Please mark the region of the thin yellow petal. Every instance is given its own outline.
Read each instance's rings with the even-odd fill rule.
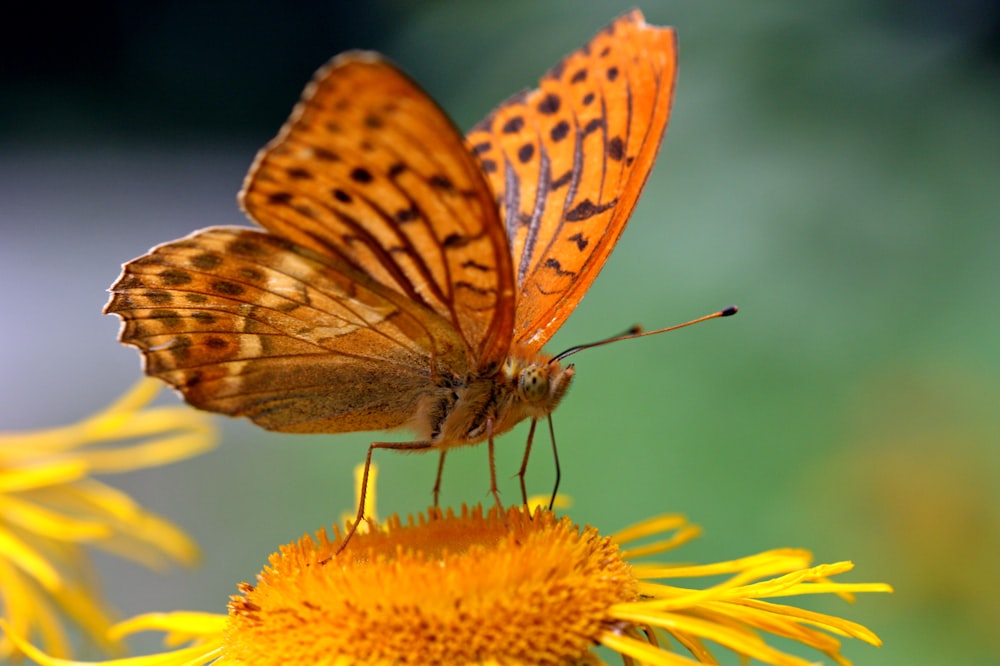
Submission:
[[[148,436],[158,436],[155,440],[142,444],[129,445],[126,455],[119,449],[96,451],[82,451],[77,455],[86,463],[93,474],[113,474],[166,465],[198,455],[212,449],[215,443],[210,433],[204,432],[193,432],[167,437],[150,432]]]
[[[68,637],[61,627],[57,611],[44,595],[39,595],[32,582],[19,570],[0,558],[0,594],[8,621],[15,631],[21,635],[35,630],[54,654],[59,656],[68,655],[70,648]],[[8,637],[4,636],[4,640],[0,642],[0,657],[12,655],[15,649],[14,645]]]
[[[775,596],[783,594],[804,594],[820,585],[838,585],[825,583],[816,583],[810,582],[819,579],[825,579],[830,576],[850,571],[853,567],[853,563],[847,562],[827,564],[802,569],[751,584],[737,586],[730,584],[725,585],[728,589],[726,594],[733,598],[753,598]],[[765,575],[773,575],[779,572],[773,569]],[[763,568],[751,570],[756,574],[758,570],[765,571]],[[756,575],[752,578],[764,577]]]
[[[107,415],[122,412],[133,412],[139,410],[153,400],[163,388],[163,382],[149,377],[141,377],[130,389],[99,413],[92,418],[99,419]]]
[[[12,456],[5,450],[1,459],[5,461],[6,472],[0,475],[0,494],[6,494],[25,491],[60,484],[70,483],[85,477],[87,473],[87,465],[79,460],[45,461],[41,463],[21,466],[15,469],[12,465]],[[36,458],[35,454],[24,457]]]
[[[891,585],[883,583],[802,583],[765,594],[756,595],[762,597],[773,597],[800,596],[806,594],[846,594],[876,592],[891,593],[895,591]]]
[[[2,558],[12,563],[36,580],[46,589],[53,590],[60,586],[61,578],[58,572],[43,555],[12,533],[0,525],[0,553],[4,553]]]
[[[87,434],[89,439],[96,441],[109,441],[147,437],[167,433],[186,431],[210,431],[210,417],[203,413],[182,405],[147,407],[130,413],[116,414],[110,417],[89,420],[80,425]]]
[[[674,634],[669,636],[690,652],[691,656],[699,663],[718,665],[718,661],[714,657],[700,638],[689,634]],[[650,629],[650,631],[655,637],[655,632],[663,631],[659,629]]]
[[[197,546],[186,534],[172,523],[157,515],[147,511],[126,494],[112,487],[97,481],[90,479],[58,490],[61,498],[86,507],[87,512],[115,527],[117,532],[113,537],[94,544],[102,549],[141,563],[156,570],[162,570],[171,560],[191,566],[199,560],[199,552]]]
[[[210,636],[221,636],[229,617],[224,614],[217,614],[189,611],[176,611],[167,613],[148,613],[133,617],[118,623],[111,628],[109,634],[117,639],[142,631],[161,631],[189,638],[187,639]]]
[[[739,654],[777,666],[810,666],[812,662],[783,652],[766,644],[759,636],[750,632],[733,628],[687,615],[633,612],[622,612],[616,607],[613,611],[614,615],[620,619],[662,628],[670,632],[683,632],[710,640]]]
[[[0,444],[6,445],[28,451],[35,455],[43,453],[52,453],[74,449],[80,445],[81,439],[87,440],[86,433],[94,431],[100,432],[111,429],[132,413],[139,410],[151,401],[162,388],[162,382],[144,377],[134,384],[129,391],[103,410],[75,424],[60,427],[0,434]]]
[[[109,535],[111,531],[107,524],[97,520],[77,519],[21,499],[12,495],[0,496],[0,513],[6,523],[28,529],[40,536],[56,540],[83,541],[92,540]]]
[[[743,572],[749,570],[758,570],[763,575],[799,570],[810,565],[813,558],[811,552],[801,549],[776,549],[741,558],[702,565],[650,565],[638,564],[642,569],[644,577],[657,578],[680,578],[701,577]]]
[[[677,529],[689,525],[685,516],[678,514],[666,514],[647,519],[611,534],[611,538],[621,544],[654,535],[658,536],[668,531]]]
[[[856,638],[875,646],[882,646],[882,641],[876,634],[864,626],[839,617],[807,610],[792,606],[775,604],[768,602],[748,599],[738,602],[740,606],[757,609],[773,615],[778,615],[790,618],[816,626],[845,637]]]
[[[605,631],[598,636],[598,641],[603,645],[619,653],[639,660],[643,663],[655,666],[696,666],[702,662],[692,660],[675,653],[665,651],[658,647],[645,642],[616,633]]]
[[[549,505],[552,501],[551,509],[566,509],[572,506],[572,498],[568,495],[558,493],[554,499],[549,495],[537,495],[528,497],[527,506],[532,513],[538,509],[546,510],[550,509]]]
[[[622,552],[623,556],[630,559],[652,555],[675,549],[699,537],[702,533],[701,527],[689,525],[680,528],[667,539],[660,540],[649,544],[627,548],[623,548]]]
[[[3,610],[18,635],[42,642],[52,658],[65,655],[66,640],[60,623],[69,620],[90,639],[109,648],[114,646],[106,637],[111,618],[102,603],[83,543],[159,569],[172,562],[193,563],[198,558],[195,544],[173,524],[143,508],[128,495],[88,478],[92,472],[111,473],[170,463],[200,453],[215,444],[209,417],[185,407],[144,408],[161,387],[155,380],[143,380],[127,394],[97,415],[69,426],[0,436],[0,566]],[[10,639],[1,640],[0,650],[14,650]]]
[[[369,472],[367,488],[363,488],[365,464],[357,464],[353,469],[355,497],[355,508],[360,504],[362,492],[365,492],[362,514],[367,520],[362,522],[358,527],[358,531],[363,534],[368,532],[370,523],[378,523],[376,504],[377,496],[376,489],[379,470],[376,464],[372,463],[368,466]],[[352,510],[341,513],[341,523],[346,526],[350,526],[357,518],[356,512]]]
[[[208,646],[200,645],[164,653],[135,657],[106,660],[98,662],[89,662],[57,658],[50,656],[39,650],[20,636],[12,632],[6,621],[0,619],[0,629],[4,630],[22,652],[41,666],[182,666],[206,664],[217,657],[220,651],[218,646]]]

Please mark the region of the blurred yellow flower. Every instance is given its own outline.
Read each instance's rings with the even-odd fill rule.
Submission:
[[[677,515],[660,516],[608,537],[544,510],[509,509],[504,515],[477,507],[457,513],[435,509],[404,522],[396,516],[355,535],[345,551],[335,556],[341,533],[330,539],[325,529],[280,548],[252,585],[244,582],[230,602],[228,616],[181,614],[144,616],[119,628],[120,633],[152,628],[167,630],[172,641],[185,637],[196,641],[191,647],[128,660],[129,666],[321,664],[602,664],[593,647],[602,645],[619,654],[623,662],[665,665],[716,663],[713,651],[725,649],[766,664],[801,666],[812,663],[768,643],[766,635],[792,639],[844,664],[838,637],[857,638],[877,646],[881,641],[865,627],[837,617],[776,603],[772,599],[807,594],[891,591],[885,584],[835,583],[828,578],[852,569],[850,562],[813,566],[807,551],[784,549],[711,565],[633,564],[632,559],[666,551],[695,538],[699,530]],[[701,587],[684,587],[666,582],[703,576],[723,577],[723,581]],[[20,646],[43,666],[64,666],[17,638]],[[635,542],[650,538],[657,541],[640,546]]]
[[[159,570],[173,561],[189,565],[197,560],[197,546],[174,525],[141,507],[127,495],[90,477],[96,474],[117,473],[166,464],[199,454],[214,446],[216,436],[206,416],[187,407],[146,407],[163,385],[146,378],[115,403],[95,415],[71,426],[20,433],[0,433],[0,613],[15,634],[36,639],[53,655],[68,655],[71,648],[60,617],[66,617],[86,636],[107,648],[114,648],[116,641],[109,637],[110,613],[102,600],[85,546],[95,547]],[[9,638],[0,637],[0,659],[17,652]]]

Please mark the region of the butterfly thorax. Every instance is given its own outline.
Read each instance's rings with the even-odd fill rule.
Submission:
[[[436,403],[423,413],[423,424],[418,424],[417,429],[426,431],[437,449],[477,443],[505,432],[527,418],[537,419],[547,416],[556,408],[565,394],[574,375],[573,366],[563,366],[539,354],[515,354],[509,356],[499,371],[471,375],[466,378],[448,381],[436,398]]]

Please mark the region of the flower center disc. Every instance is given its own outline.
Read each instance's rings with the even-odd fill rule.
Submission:
[[[230,621],[226,633],[227,657],[245,664],[336,663],[469,663],[481,662],[573,663],[586,653],[608,624],[608,607],[637,599],[635,580],[611,539],[542,510],[531,516],[521,508],[509,508],[504,521],[494,509],[484,516],[481,507],[463,508],[460,516],[433,509],[404,525],[395,517],[367,534],[358,533],[343,553],[333,556],[340,541],[329,541],[325,530],[274,553],[255,586],[244,584],[230,602]]]

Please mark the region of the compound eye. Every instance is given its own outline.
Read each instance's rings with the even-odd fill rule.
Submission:
[[[519,384],[520,392],[524,399],[530,402],[539,402],[545,399],[549,393],[549,382],[548,373],[542,367],[533,365],[525,368],[520,377]]]

